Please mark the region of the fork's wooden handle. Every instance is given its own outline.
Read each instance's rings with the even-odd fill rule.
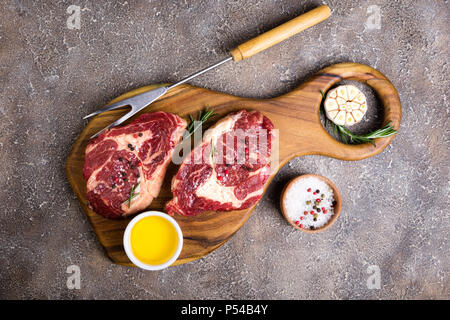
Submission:
[[[331,12],[329,7],[325,5],[322,5],[279,26],[244,43],[234,49],[230,52],[234,60],[235,61],[239,61],[250,57],[298,33],[323,21],[329,17]]]

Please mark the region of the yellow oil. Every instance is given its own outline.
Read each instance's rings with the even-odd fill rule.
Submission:
[[[136,258],[142,262],[149,265],[159,265],[168,261],[175,254],[178,244],[178,237],[176,229],[170,222],[163,218],[158,216],[149,216],[142,219],[135,224],[132,229],[130,239],[132,251]]]

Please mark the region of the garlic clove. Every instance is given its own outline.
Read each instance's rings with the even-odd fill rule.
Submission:
[[[339,125],[345,125],[346,119],[346,112],[344,111],[339,111],[339,112],[336,116],[332,121],[336,124]]]
[[[353,117],[351,112],[347,112],[346,115],[346,125],[353,125],[355,123],[355,119]]]
[[[362,117],[363,119],[364,113],[359,110],[354,110],[352,113],[353,116],[356,122],[357,122],[361,121]]]
[[[338,96],[336,99],[337,103],[340,107],[340,108],[345,107],[346,107],[347,103],[347,100],[343,98]]]
[[[361,105],[355,102],[350,102],[351,110],[358,110],[360,109]]]
[[[325,110],[329,111],[333,110],[337,110],[338,109],[338,105],[335,99],[328,99],[325,104]],[[359,109],[359,104],[358,107]]]
[[[361,104],[361,105],[366,103],[366,99],[364,95],[360,92],[359,92],[353,100],[358,103]]]
[[[341,86],[337,88],[337,93],[338,97],[340,97],[346,101],[347,101],[348,97],[347,90],[346,86]]]
[[[339,111],[337,110],[333,110],[331,111],[327,111],[327,117],[332,120],[333,119],[335,118]]]
[[[336,89],[334,89],[330,91],[329,96],[331,98],[336,98],[337,96],[337,94]]]
[[[347,88],[348,96],[348,100],[351,101],[354,99],[359,92],[359,89],[356,87],[352,85],[348,85]]]

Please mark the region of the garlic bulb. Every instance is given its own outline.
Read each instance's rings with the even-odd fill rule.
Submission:
[[[329,91],[326,97],[324,104],[326,115],[331,121],[338,125],[344,125],[351,126],[361,121],[367,110],[366,97],[358,88],[352,85],[342,85]]]

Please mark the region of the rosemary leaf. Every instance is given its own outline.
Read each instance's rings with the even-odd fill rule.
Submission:
[[[325,99],[325,94],[321,89],[320,91],[322,95],[322,98]]]
[[[131,200],[133,199],[141,193],[135,193],[135,191],[139,185],[141,183],[139,182],[130,190],[130,194],[128,200],[124,202],[128,202],[128,206],[130,209],[131,205]]]
[[[198,114],[196,119],[191,115],[189,115],[190,121],[191,121],[187,128],[186,129],[183,140],[187,139],[188,138],[209,119],[216,115],[212,109],[211,108],[210,110],[208,105],[205,110],[201,110]],[[195,125],[194,124],[195,121],[201,122],[199,124]]]

